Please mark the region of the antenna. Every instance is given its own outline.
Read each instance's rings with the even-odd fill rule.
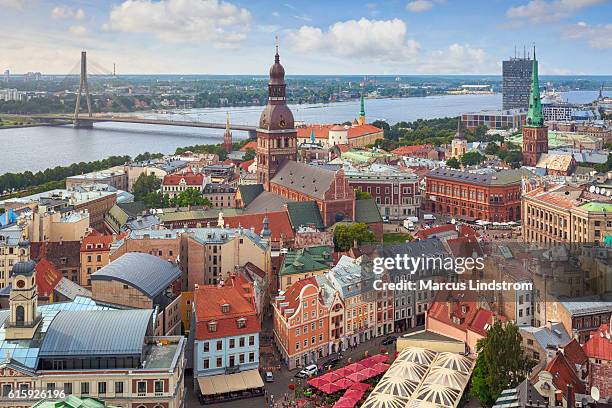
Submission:
[[[116,66],[114,62],[113,64],[113,77],[117,76],[116,75]]]
[[[527,57],[526,51],[526,47],[524,44],[524,52],[523,59],[526,59]]]

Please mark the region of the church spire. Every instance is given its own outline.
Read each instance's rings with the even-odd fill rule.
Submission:
[[[461,121],[461,117],[458,118],[457,126],[457,130],[455,134],[454,139],[465,139],[465,136],[463,130]]]
[[[225,149],[227,153],[231,153],[233,149],[233,145],[231,129],[230,124],[230,115],[227,111],[226,124],[224,135],[224,149]]]
[[[529,100],[529,107],[526,122],[526,126],[531,127],[542,127],[544,123],[540,95],[538,73],[538,63],[536,56],[535,46],[534,45],[532,65],[532,75],[531,88]]]
[[[365,113],[365,109],[364,94],[363,89],[360,96],[360,109],[358,122],[360,126],[361,125],[365,124],[366,118]]]

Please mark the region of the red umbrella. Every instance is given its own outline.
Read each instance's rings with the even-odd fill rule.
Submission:
[[[334,371],[331,372],[329,372],[319,377],[321,379],[322,379],[327,382],[333,382],[341,378],[343,378],[344,377],[338,374]]]
[[[328,383],[331,382],[322,377],[314,377],[316,378],[312,378],[307,381],[308,384],[314,387],[319,388],[323,385]]]
[[[352,373],[352,372],[343,367],[332,371],[337,374],[341,377],[345,377]]]
[[[347,378],[343,378],[334,382],[333,384],[339,387],[341,388],[339,389],[346,389],[350,387],[350,386],[355,383]]]
[[[337,392],[341,390],[342,388],[339,387],[333,383],[328,383],[323,385],[319,388],[323,393],[328,394],[332,394]]]
[[[374,377],[380,374],[380,373],[377,369],[373,368],[367,368],[360,372],[366,377],[364,378],[368,379]]]
[[[371,378],[365,375],[364,375],[363,371],[359,371],[361,372],[356,372],[349,375],[347,377],[345,377],[354,382],[360,382],[369,378]]]
[[[358,363],[354,363],[344,367],[344,368],[352,373],[363,370],[365,367],[362,365]]]
[[[357,401],[353,400],[349,398],[343,398],[345,397],[341,398],[334,404],[333,408],[352,408],[356,406]]]
[[[369,357],[359,361],[359,364],[363,365],[365,367],[370,367],[374,366],[377,362],[370,357]]]
[[[383,354],[378,354],[371,357],[370,357],[371,359],[378,363],[387,363],[389,360],[388,356]]]
[[[367,390],[371,387],[369,384],[363,383],[356,383],[352,385],[349,388],[349,390],[360,390],[365,392]]]
[[[343,398],[347,398],[348,397],[358,400],[362,398],[365,393],[365,390],[361,390],[349,388],[345,393],[344,392]]]
[[[390,365],[386,363],[377,363],[373,368],[378,374],[386,372],[389,369]]]

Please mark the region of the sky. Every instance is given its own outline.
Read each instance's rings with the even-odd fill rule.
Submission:
[[[517,46],[520,54],[535,43],[541,73],[551,75],[612,75],[612,0],[278,0],[0,0],[0,73],[6,69],[16,73],[34,71],[61,75],[75,72],[81,50],[86,50],[91,67],[111,71],[114,63],[118,74],[266,74],[273,59],[275,41],[278,36],[281,60],[288,74],[335,75],[347,74],[370,75],[392,74],[407,75],[434,74],[501,74],[501,61],[513,55]]]

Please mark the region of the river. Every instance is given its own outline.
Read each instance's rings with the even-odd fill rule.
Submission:
[[[221,143],[223,130],[119,123],[98,123],[91,129],[75,129],[70,126],[17,128],[0,130],[0,141],[4,159],[0,161],[0,173],[43,170],[47,168],[83,161],[93,161],[113,155],[126,155],[134,156],[145,151],[171,153],[178,147],[200,144]],[[453,116],[466,112],[501,108],[501,94],[485,94],[481,95],[449,95],[418,98],[386,99],[376,99],[366,100],[366,113],[368,121],[383,119],[392,124],[402,120],[407,121]],[[263,107],[248,107],[199,109],[190,110],[185,113],[161,114],[148,113],[147,117],[215,122],[225,122],[226,112],[230,113],[232,122],[256,126]],[[359,101],[352,101],[331,104],[291,105],[296,120],[311,123],[335,123],[353,120],[359,113]],[[591,101],[597,97],[597,92],[575,91],[563,94],[570,102],[581,103]],[[234,131],[234,139],[247,138],[247,133]]]

